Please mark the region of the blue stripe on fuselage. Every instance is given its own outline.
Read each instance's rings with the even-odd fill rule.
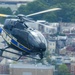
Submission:
[[[2,28],[0,28],[0,35],[2,31]]]
[[[13,39],[11,41],[12,45],[13,44],[17,47],[23,50],[24,51],[28,52],[32,51],[28,49],[19,43]]]
[[[31,52],[31,50],[21,44],[16,40],[12,37],[14,36],[9,36],[9,35],[3,28],[3,33],[5,33],[7,37],[8,36],[11,38],[10,43],[11,45],[11,43],[18,48],[22,50],[27,52]],[[0,35],[2,32],[2,28],[0,28]],[[5,37],[4,40],[6,40],[8,44],[8,41],[7,41]]]

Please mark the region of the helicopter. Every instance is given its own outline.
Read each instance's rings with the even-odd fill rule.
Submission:
[[[36,21],[32,21],[29,17],[40,14],[52,11],[60,10],[60,8],[52,8],[54,9],[50,9],[43,11],[27,15],[20,14],[16,15],[12,15],[0,14],[0,17],[5,17],[6,19],[3,26],[0,28],[0,34],[6,43],[8,45],[4,48],[1,48],[0,51],[0,56],[5,58],[17,61],[23,56],[28,57],[35,59],[43,59],[44,54],[47,48],[47,42],[44,36],[41,32],[37,30],[27,26],[25,22],[27,21],[34,22]],[[39,58],[35,58],[35,56],[37,56],[38,54]],[[9,54],[6,54],[7,53]]]

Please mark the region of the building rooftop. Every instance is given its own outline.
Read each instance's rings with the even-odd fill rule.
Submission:
[[[10,68],[28,68],[32,69],[30,68],[35,69],[54,69],[55,67],[51,65],[46,66],[48,65],[36,64],[10,64]]]
[[[9,2],[13,2],[14,1],[14,2],[23,1],[30,1],[30,2],[34,0],[1,0],[0,1],[1,2],[2,1],[3,2],[7,2],[5,1]]]
[[[35,0],[0,0],[0,4],[13,4],[22,3],[26,3],[34,1]]]

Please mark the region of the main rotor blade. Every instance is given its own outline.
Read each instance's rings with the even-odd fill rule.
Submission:
[[[40,14],[53,11],[60,10],[62,9],[60,8],[52,8],[54,9],[50,9],[42,11],[35,13],[27,15],[26,17],[28,17]]]
[[[15,17],[13,18],[18,17],[16,15],[12,15],[0,14],[0,17],[4,17],[9,18],[9,17],[11,18]]]
[[[8,17],[9,15],[4,14],[0,14],[0,17]]]

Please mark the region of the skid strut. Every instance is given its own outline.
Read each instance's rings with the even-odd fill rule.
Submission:
[[[17,61],[23,56],[34,59],[38,60],[42,60],[39,58],[33,57],[35,56],[31,54],[27,55],[22,55],[24,54],[20,51],[14,50],[16,49],[12,49],[9,47],[7,47],[3,49],[0,49],[0,56],[4,58],[10,59],[16,61]]]
[[[7,48],[3,49],[0,49],[0,56],[5,58],[10,59],[15,61],[19,60],[22,56],[22,52],[16,51],[17,50],[11,51],[9,50],[11,49],[5,49]]]

